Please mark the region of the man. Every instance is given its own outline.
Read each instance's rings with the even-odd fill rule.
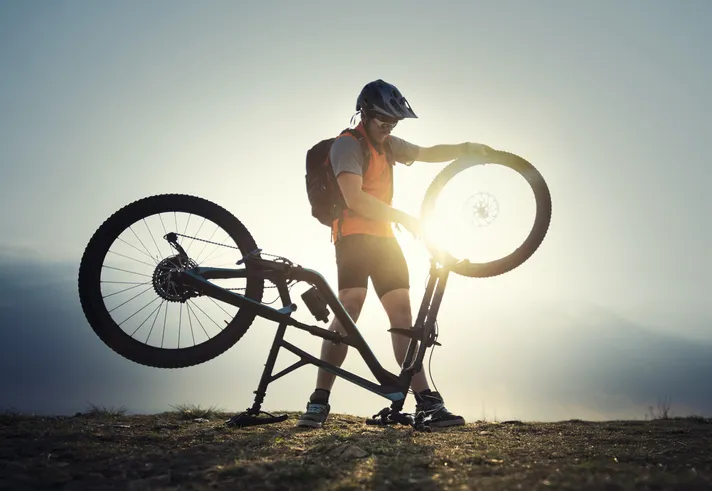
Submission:
[[[443,162],[452,160],[469,153],[486,153],[490,148],[479,144],[469,143],[420,147],[390,134],[400,120],[417,117],[407,101],[396,87],[379,79],[365,85],[357,98],[356,109],[362,120],[355,129],[363,135],[368,143],[370,158],[364,175],[364,156],[359,141],[352,135],[344,133],[335,140],[330,150],[329,158],[348,209],[332,227],[338,275],[338,298],[353,320],[357,321],[366,298],[369,278],[390,322],[391,328],[412,329],[412,318],[409,294],[409,271],[402,252],[393,232],[391,223],[401,224],[414,235],[420,235],[420,225],[417,219],[391,206],[392,198],[393,170],[385,150],[389,144],[394,161],[409,165],[415,161],[428,162]],[[432,416],[430,426],[439,427],[465,424],[463,417],[448,412],[439,393],[430,390],[423,370],[413,376],[411,386],[416,396],[416,411],[424,411]],[[321,428],[330,412],[329,397],[336,376],[319,368],[315,389],[307,404],[307,410],[297,422],[297,426]],[[320,359],[340,367],[346,357],[348,346],[324,340]],[[401,366],[407,350],[409,338],[393,333],[391,337],[396,360]],[[345,334],[338,320],[334,319],[329,329]]]

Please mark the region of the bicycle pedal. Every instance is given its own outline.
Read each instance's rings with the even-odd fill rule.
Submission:
[[[397,413],[395,418],[393,418],[390,408],[385,408],[371,418],[367,419],[365,423],[368,425],[378,425],[383,426],[399,424],[412,426],[414,421],[410,414],[401,413]]]
[[[376,414],[371,418],[366,419],[365,423],[368,425],[378,425],[393,424],[388,421],[388,415],[390,410],[386,407]]]
[[[415,430],[418,431],[426,432],[430,433],[433,432],[433,429],[428,425],[421,423],[419,424],[414,425]]]
[[[417,341],[421,341],[422,333],[424,329],[422,328],[407,329],[397,328],[391,328],[386,331],[398,334],[403,335]],[[433,340],[429,343],[438,346],[443,346],[438,342]]]

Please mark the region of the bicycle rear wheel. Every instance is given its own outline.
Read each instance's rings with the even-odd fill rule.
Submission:
[[[421,207],[421,217],[426,229],[426,245],[433,256],[438,258],[444,252],[459,261],[450,267],[451,271],[462,276],[483,278],[497,276],[515,269],[529,259],[541,244],[549,228],[552,210],[551,195],[546,181],[533,165],[519,156],[505,152],[497,152],[492,155],[462,157],[449,164],[436,176],[426,191]],[[466,171],[494,166],[500,174],[492,182],[496,188],[505,179],[513,180],[512,189],[517,189],[514,199],[509,201],[528,202],[531,225],[526,235],[509,233],[509,239],[518,245],[499,255],[493,255],[482,261],[472,261],[467,255],[452,252],[441,237],[456,229],[459,235],[454,241],[462,241],[471,229],[482,230],[497,223],[498,215],[510,210],[510,218],[520,226],[522,221],[512,209],[501,205],[495,195],[482,189],[478,179],[467,180]],[[436,213],[437,206],[448,194],[446,188],[458,182],[467,196],[459,201],[455,207],[449,202],[450,207],[443,213]],[[479,243],[482,249],[493,244],[491,240]],[[528,188],[529,200],[522,196]]]
[[[107,346],[122,356],[139,364],[161,368],[182,368],[203,363],[226,351],[242,337],[256,317],[255,313],[203,296],[192,296],[190,291],[170,279],[173,272],[198,266],[219,267],[234,267],[240,258],[257,249],[254,239],[244,225],[228,211],[214,203],[198,197],[178,194],[167,194],[144,198],[125,206],[109,217],[93,234],[82,256],[78,277],[78,289],[82,309],[93,330]],[[264,280],[256,277],[226,280],[212,280],[216,285],[233,289],[258,302],[262,300]],[[178,255],[165,238],[168,233],[176,233],[178,242],[189,257]]]

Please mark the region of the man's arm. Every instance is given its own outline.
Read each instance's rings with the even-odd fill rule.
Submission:
[[[411,232],[415,233],[418,227],[417,220],[404,212],[390,206],[362,190],[362,177],[357,174],[349,172],[342,172],[338,175],[337,180],[348,208],[359,214],[371,219],[398,223],[402,224]]]
[[[485,155],[490,151],[495,151],[487,146],[476,143],[467,142],[459,144],[442,144],[429,147],[419,147],[418,154],[416,160],[423,162],[443,162],[453,160],[468,154],[476,154]]]
[[[361,215],[371,219],[399,223],[405,214],[393,208],[374,197],[362,191],[363,180],[362,176],[363,168],[363,153],[359,143],[354,137],[340,137],[335,140],[330,151],[331,163],[344,199],[348,208]]]

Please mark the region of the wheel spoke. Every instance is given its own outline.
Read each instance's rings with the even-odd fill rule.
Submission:
[[[205,250],[209,244],[209,242],[205,242],[205,244],[201,250],[196,257],[196,263],[200,264],[201,263],[200,258]],[[215,234],[219,228],[216,224],[216,228],[207,240],[212,242],[212,240]],[[217,249],[217,246],[213,246],[216,247]]]
[[[195,312],[193,310],[191,307],[191,303],[195,303],[189,300],[189,302],[187,306],[189,310],[193,315],[203,330],[207,338],[210,339],[210,336]]]
[[[162,300],[157,309],[156,310],[156,314],[152,323],[151,328],[148,333],[146,337],[146,344],[148,344],[148,341],[155,325],[157,319],[160,314],[160,310],[161,308],[165,303],[166,302]],[[167,306],[166,309],[167,311]]]
[[[146,319],[144,319],[141,323],[133,332],[130,336],[133,337],[134,335],[157,310],[161,308],[162,303],[151,312],[147,315]]]
[[[195,303],[195,307],[199,310],[210,320],[222,331],[223,330],[218,323],[213,320],[197,303]]]
[[[147,256],[153,260],[155,266],[155,263],[157,263],[156,259],[152,256],[144,251],[143,251],[132,244],[131,244],[125,240],[120,237],[117,237],[117,240],[124,243],[128,246],[134,249],[140,253]]]
[[[122,324],[130,319],[144,309],[150,305],[157,300],[158,300],[161,298],[157,296],[151,301],[145,305],[140,309],[120,323],[118,323],[119,326],[123,325]]]
[[[143,283],[135,284],[135,285],[116,292],[103,296],[102,298],[106,299],[106,298],[131,290],[140,286],[148,284],[150,282],[147,282]]]
[[[166,234],[168,233],[162,218],[162,213],[159,213],[158,218],[159,216],[159,222],[160,220],[164,233],[164,235],[168,235]]]
[[[193,339],[193,346],[197,345],[196,344],[195,340],[195,336],[193,330],[192,320],[191,319],[189,306],[186,304],[187,315],[190,327],[192,339]]]
[[[152,278],[152,275],[149,275],[132,271],[125,270],[120,268],[111,267],[111,266],[102,265],[102,268],[104,268],[123,272],[131,274],[133,274],[150,278]]]
[[[132,225],[129,229],[133,234],[145,250],[147,254],[150,258],[151,257],[157,264],[158,260],[150,254],[150,252],[146,246],[143,242],[138,236],[133,229]]]
[[[166,324],[168,309],[169,304],[166,304],[166,308],[164,312],[164,319],[162,336],[161,341],[161,348],[163,348],[163,346],[165,338]]]
[[[159,261],[162,256],[162,254],[158,245],[145,219],[146,218],[142,218],[143,222],[153,242],[156,247],[158,253],[158,257]]]
[[[113,281],[101,280],[101,283],[114,284],[125,284],[140,285],[144,285],[150,283],[148,282],[141,283],[135,282],[115,281]]]
[[[180,349],[180,338],[181,334],[182,320],[183,304],[181,302],[180,306],[179,315],[179,320],[178,339],[178,349]]]
[[[203,261],[205,263],[210,259],[214,261],[221,257],[234,251],[235,250],[231,248],[226,244],[222,243],[222,240],[220,243],[216,244],[214,249],[212,251]],[[213,257],[212,256],[215,251],[224,251],[217,256]],[[223,250],[220,246],[224,247]],[[228,238],[230,237],[225,237]]]
[[[144,290],[138,294],[122,303],[119,305],[108,311],[110,313],[138,297],[144,293],[152,289],[152,287],[149,287]],[[158,297],[157,297],[155,298],[160,298]],[[124,323],[126,319],[125,318]]]
[[[208,297],[210,301],[214,304],[229,316],[231,315],[230,313],[225,310],[222,306],[223,305],[218,304],[212,297]]]
[[[156,264],[150,264],[132,257],[110,250],[106,253],[111,253],[125,258],[151,267],[155,267]]]
[[[191,216],[192,218],[192,214],[193,213],[189,214],[188,220],[187,220],[185,228],[183,234],[186,235],[187,235],[187,230],[190,222]]]
[[[195,237],[199,235],[200,231],[202,228],[206,220],[204,217],[203,220],[197,231],[194,233],[190,235],[192,235],[190,244],[187,245],[185,249],[187,252],[189,249],[191,244],[192,245],[194,243],[195,239]]]

